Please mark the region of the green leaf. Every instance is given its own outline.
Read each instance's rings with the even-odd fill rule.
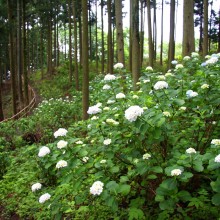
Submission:
[[[162,167],[158,166],[153,166],[155,167],[151,167],[150,170],[151,171],[155,173],[163,173],[163,171]]]
[[[120,182],[123,183],[129,181],[129,178],[126,176],[121,176],[120,178]]]
[[[115,173],[119,172],[119,167],[117,166],[115,166],[111,168],[110,171],[111,173]]]
[[[194,160],[193,162],[193,166],[194,170],[198,172],[202,172],[204,169],[203,164],[201,160]]]
[[[220,206],[220,193],[215,194],[212,198],[212,203],[217,206]]]
[[[164,199],[164,196],[157,194],[156,193],[155,200],[156,202],[160,202],[164,201],[165,197]]]
[[[118,202],[117,202],[115,197],[113,196],[109,196],[107,200],[105,200],[107,205],[112,208],[110,209],[113,211],[117,211],[118,209]]]
[[[131,187],[130,185],[124,184],[123,185],[119,185],[119,190],[117,191],[123,195],[128,195],[130,191]]]
[[[106,188],[111,192],[115,194],[119,193],[118,192],[119,186],[115,181],[111,181],[106,184]]]
[[[143,219],[144,215],[143,211],[140,209],[133,207],[129,209],[129,220],[138,219]]]
[[[159,203],[159,205],[160,209],[165,210],[170,210],[174,209],[175,203],[176,202],[172,199],[167,199],[169,200],[165,200]]]
[[[179,192],[178,195],[179,199],[184,202],[189,201],[190,201],[191,197],[192,198],[189,192],[184,190],[183,190]]]
[[[149,175],[148,174],[147,179],[157,179],[157,176],[153,174]]]
[[[214,183],[214,181],[210,183],[211,187],[212,187],[213,191],[220,193],[220,177],[218,177],[218,178]]]
[[[215,162],[214,159],[211,159],[209,162],[209,164],[207,168],[209,170],[214,170],[220,167],[220,163]]]
[[[186,101],[179,99],[174,99],[173,103],[174,101],[174,104],[181,106],[186,103],[184,102]]]

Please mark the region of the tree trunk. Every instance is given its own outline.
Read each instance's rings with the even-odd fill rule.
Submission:
[[[195,51],[195,47],[194,32],[194,17],[193,19],[194,13],[194,1],[192,0],[184,0],[183,13],[183,42],[182,55],[183,57],[188,55],[192,55],[190,54]]]
[[[112,36],[112,26],[111,17],[112,19],[111,12],[111,0],[107,0],[107,4],[108,16],[108,73],[113,74],[113,53]]]
[[[130,24],[129,35],[129,70],[132,71],[132,25],[133,27],[132,15],[133,11],[132,10],[132,0],[130,0],[130,22],[129,26]]]
[[[161,39],[160,48],[161,46],[160,51],[160,65],[163,65],[163,25],[164,11],[164,0],[162,0],[162,7],[161,11],[162,9],[161,16]]]
[[[96,71],[98,74],[98,18],[97,20],[98,13],[97,9],[98,5],[97,0],[95,4],[96,4],[96,24],[95,29],[96,27],[95,34],[95,43],[96,51],[95,55],[96,61]]]
[[[124,53],[124,44],[123,29],[122,12],[122,1],[120,0],[115,0],[115,5],[116,23],[116,32],[117,50],[117,58],[119,63],[123,63],[125,66]]]
[[[103,75],[104,73],[104,65],[105,53],[104,49],[105,51],[104,44],[104,26],[103,11],[103,6],[104,8],[103,4],[103,0],[101,0],[101,35],[102,37],[101,38],[102,52],[101,67],[101,71]]]
[[[72,26],[71,22],[72,24],[72,19],[71,17],[72,15],[71,0],[68,0],[68,11],[69,27],[69,82],[72,83],[72,77],[73,73],[72,73],[73,71],[72,68],[73,70],[72,65]]]
[[[142,67],[143,60],[144,44],[144,9],[143,5],[144,3],[145,2],[141,1],[140,6],[141,7],[140,11],[141,15],[140,14],[141,19],[140,26],[141,30],[140,28],[140,67]]]
[[[218,52],[220,52],[220,23],[219,21],[218,34]],[[220,8],[219,10],[219,19],[220,17]]]
[[[47,73],[50,75],[52,75],[52,14],[50,13],[52,13],[50,10],[49,15],[47,18],[49,20],[47,21],[48,25],[47,36]]]
[[[139,1],[137,0],[132,0],[132,25],[133,23],[132,30],[132,54],[135,56],[132,56],[132,67],[133,85],[133,89],[136,90],[137,90],[137,85],[136,83],[138,82],[140,73],[140,62],[139,58],[140,46],[139,27]]]
[[[1,56],[0,58],[0,78],[1,76],[0,85],[0,121],[3,121],[4,119],[3,109],[2,96],[2,77],[3,73],[2,72],[2,67],[1,69],[2,65]]]
[[[83,112],[83,120],[86,120],[88,117],[88,113],[87,113],[89,106],[89,71],[88,52],[88,11],[87,0],[82,0],[82,11],[83,27],[82,52],[83,61],[82,59],[83,75],[83,85],[82,92],[83,98],[82,96]]]
[[[203,2],[204,14],[204,26],[203,24],[204,28],[203,31],[204,36],[203,41],[203,57],[205,57],[208,53],[208,0],[204,0]]]
[[[150,0],[147,0],[147,10],[148,26],[148,43],[149,53],[148,51],[149,55],[149,66],[153,67],[153,64],[154,50],[152,38],[152,30],[151,19],[151,15]]]
[[[168,58],[168,69],[172,68],[171,67],[171,61],[174,60],[175,54],[175,41],[174,37],[175,29],[175,0],[171,0],[170,11],[170,32],[169,41]]]
[[[17,101],[16,84],[15,65],[14,50],[15,46],[14,35],[15,32],[14,27],[14,21],[12,15],[12,4],[11,0],[7,0],[8,12],[9,31],[9,53],[10,65],[11,81],[12,99],[12,104],[13,114],[16,114],[17,112],[16,99]]]
[[[157,24],[156,17],[157,19],[156,12],[156,0],[153,0],[153,8],[154,12],[153,16],[154,14],[153,19],[153,44],[154,52],[153,59],[156,60],[157,50]]]

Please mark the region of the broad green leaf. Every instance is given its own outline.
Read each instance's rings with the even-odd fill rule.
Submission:
[[[110,169],[111,173],[115,173],[119,172],[119,167],[117,166],[115,166]]]
[[[151,171],[155,173],[163,173],[163,171],[162,167],[158,166],[153,166],[155,167],[151,167],[150,170]]]
[[[220,206],[220,193],[215,194],[212,198],[212,203],[217,206]]]
[[[198,172],[202,172],[204,169],[203,164],[201,160],[194,160],[193,162],[193,166],[194,170]]]
[[[120,178],[120,182],[123,183],[129,181],[129,178],[126,176],[121,176]]]
[[[143,219],[144,215],[143,211],[140,209],[133,207],[132,206],[129,210],[129,220],[138,219]]]
[[[189,192],[184,190],[183,190],[179,192],[178,191],[178,196],[180,200],[184,202],[189,201],[190,201],[191,197],[192,198]]]
[[[170,210],[174,209],[175,205],[175,201],[172,199],[167,199],[169,200],[165,200],[159,203],[159,205],[160,209],[165,210]]]
[[[119,190],[117,191],[123,195],[128,195],[130,191],[131,187],[130,185],[124,184],[123,185],[119,185]]]
[[[185,104],[185,101],[180,99],[174,99],[174,101],[173,102],[177,105],[181,106]]]

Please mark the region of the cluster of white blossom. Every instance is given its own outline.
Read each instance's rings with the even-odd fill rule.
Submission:
[[[146,67],[146,71],[153,71],[153,68],[151,66],[147,66],[149,67]]]
[[[67,146],[68,142],[63,140],[60,140],[57,144],[57,148],[60,149],[65,148]]]
[[[215,162],[220,163],[220,154],[216,156],[214,160]]]
[[[201,89],[205,89],[209,88],[209,85],[207,84],[203,84],[201,87]]]
[[[104,78],[105,81],[112,81],[116,79],[116,76],[111,74],[106,74]]]
[[[163,114],[164,116],[169,117],[171,116],[170,112],[166,111],[164,111]]]
[[[103,90],[107,90],[111,89],[111,86],[107,84],[106,83],[103,87]]]
[[[147,153],[146,152],[143,156],[144,161],[145,160],[149,160],[147,159],[151,158],[151,155]]]
[[[106,163],[106,159],[105,161],[104,159],[100,161],[101,164],[105,164]]]
[[[171,171],[171,176],[178,176],[182,174],[182,170],[178,169],[175,169]]]
[[[181,106],[179,109],[179,110],[184,111],[187,109],[185,106]]]
[[[108,99],[107,104],[111,104],[115,103],[115,100],[109,100]]]
[[[82,160],[85,164],[87,161],[88,163],[89,157],[83,157]]]
[[[96,114],[102,112],[102,111],[99,107],[98,105],[96,105],[89,107],[89,108],[87,112],[89,114]]]
[[[48,193],[44,193],[46,194],[41,195],[39,199],[39,203],[43,203],[51,198],[51,195]]]
[[[186,151],[186,153],[191,154],[196,153],[196,150],[193,148],[188,148]]]
[[[192,90],[188,90],[186,93],[186,95],[188,98],[192,98],[198,96],[198,93]]]
[[[118,122],[113,119],[106,119],[106,123],[114,125],[118,125],[120,123]]]
[[[93,195],[100,195],[102,193],[104,184],[100,181],[95,181],[97,182],[94,182],[92,186],[90,188],[90,193]]]
[[[142,115],[144,111],[142,107],[141,109],[141,107],[136,105],[137,106],[130,106],[125,112],[125,117],[128,121],[132,122],[137,120],[138,117]]]
[[[211,144],[218,146],[220,145],[220,139],[213,139],[211,142]]]
[[[67,130],[63,128],[59,128],[55,133],[54,131],[54,137],[56,138],[60,136],[66,136],[66,135],[68,131]]]
[[[184,56],[183,59],[185,61],[187,61],[191,59],[190,56]]]
[[[56,167],[57,169],[65,167],[67,167],[67,162],[64,160],[59,160],[61,161],[57,162]]]
[[[200,56],[199,55],[197,52],[192,52],[191,55],[192,58],[196,58]]]
[[[123,93],[119,93],[117,94],[116,95],[116,99],[121,99],[125,98],[125,94]]]
[[[154,86],[154,88],[155,90],[166,89],[168,88],[168,83],[164,81],[160,81],[156,82],[156,84]]]
[[[175,69],[182,69],[183,67],[183,65],[181,64],[177,64],[175,67]]]
[[[34,192],[42,188],[42,184],[40,183],[36,183],[32,185],[31,188],[32,192]]]
[[[48,147],[44,146],[40,148],[38,155],[39,157],[43,157],[50,153],[50,149]]]
[[[178,63],[178,61],[176,60],[174,60],[172,61],[171,62],[172,65],[177,65]]]
[[[118,63],[114,65],[114,69],[121,69],[125,66],[121,63]]]
[[[104,145],[110,145],[112,141],[110,140],[112,139],[105,139],[103,142]]]
[[[83,143],[83,142],[79,140],[79,141],[74,142],[79,145],[82,145]]]
[[[218,63],[218,58],[219,57],[213,56],[205,62],[207,65],[211,65],[216,63],[217,61]]]

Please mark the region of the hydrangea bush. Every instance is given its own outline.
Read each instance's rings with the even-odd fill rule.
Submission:
[[[57,136],[55,140],[43,148],[48,150],[42,154],[42,146],[35,150],[37,164],[40,169],[34,179],[28,182],[30,192],[40,204],[41,210],[50,210],[51,218],[61,219],[67,217],[84,219],[89,217],[101,219],[128,219],[217,219],[220,202],[220,133],[219,121],[220,91],[219,81],[220,61],[220,54],[213,55],[204,62],[194,52],[191,57],[184,58],[181,63],[173,62],[173,68],[167,73],[159,73],[149,68],[143,72],[137,85],[140,88],[136,91],[132,91],[132,80],[130,74],[120,74],[101,76],[97,76],[90,88],[91,96],[88,121],[79,121],[66,129],[65,135]],[[31,186],[36,183],[42,184],[36,186],[31,190]],[[124,89],[122,90],[122,80]]]

